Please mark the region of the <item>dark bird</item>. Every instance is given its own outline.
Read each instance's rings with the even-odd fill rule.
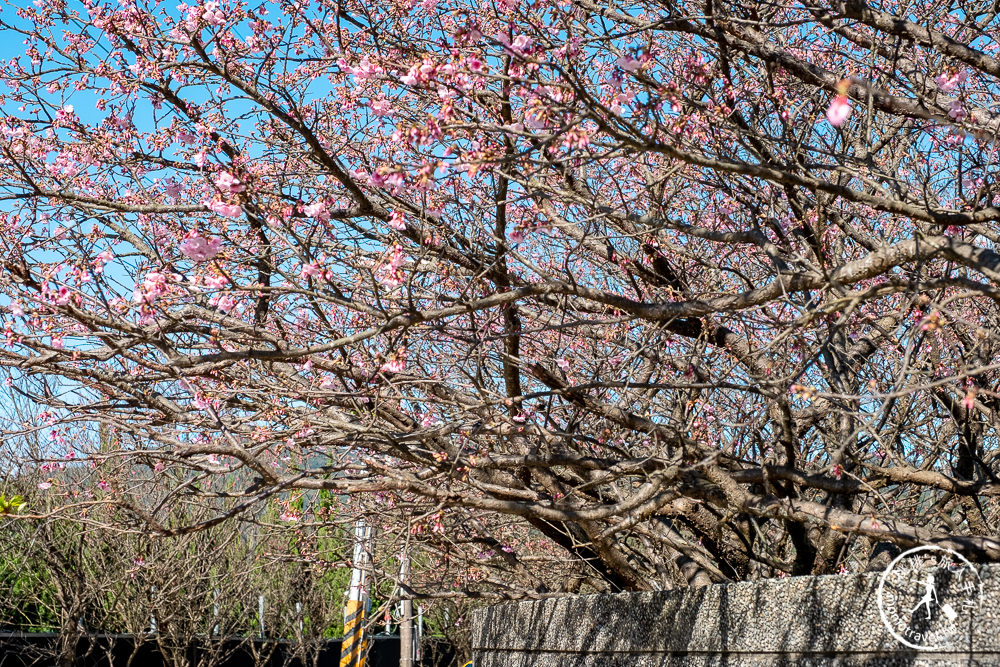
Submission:
[[[650,270],[647,279],[651,284],[662,287],[669,287],[680,293],[686,293],[688,289],[687,284],[678,275],[668,260],[657,247],[649,243],[644,243],[642,247],[644,252],[651,260]]]

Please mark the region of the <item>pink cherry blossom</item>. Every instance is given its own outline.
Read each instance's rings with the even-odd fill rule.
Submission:
[[[635,72],[639,70],[642,65],[641,61],[626,55],[621,57],[616,60],[616,65],[622,69],[629,72]]]
[[[222,172],[215,178],[215,183],[219,189],[228,194],[233,194],[242,192],[247,188],[240,179],[229,172]]]
[[[466,61],[470,70],[474,72],[482,72],[486,66],[483,60],[477,55],[473,54]]]
[[[398,231],[405,231],[406,229],[405,216],[403,212],[397,210],[390,213],[388,224],[390,227]]]
[[[229,281],[224,275],[213,275],[204,279],[204,283],[207,289],[216,290],[225,288]]]
[[[239,217],[242,213],[241,205],[225,203],[219,200],[212,200],[205,203],[205,206],[210,210],[220,215],[228,217]]]
[[[527,55],[533,45],[533,40],[528,36],[524,35],[520,35],[514,39],[510,46],[511,49],[517,54],[523,56]]]
[[[94,260],[92,266],[92,270],[95,275],[99,275],[103,273],[106,264],[113,260],[114,256],[112,252],[108,249],[106,249],[99,254]]]
[[[221,248],[222,243],[220,239],[216,238],[209,239],[199,234],[195,234],[188,237],[182,241],[179,247],[182,254],[189,258],[199,262],[210,260],[217,255]]]
[[[953,119],[959,122],[963,121],[968,115],[959,99],[950,103],[949,106],[948,116]]]
[[[235,299],[230,295],[225,294],[213,296],[209,303],[217,308],[224,313],[228,313],[233,310],[236,304]]]
[[[355,80],[360,83],[377,77],[385,73],[384,68],[370,60],[366,55],[361,61],[357,67],[350,66],[345,58],[338,58],[337,63],[338,67],[345,72],[354,76]]]
[[[394,373],[399,373],[404,371],[406,366],[406,361],[405,357],[406,353],[406,348],[400,348],[398,351],[390,355],[388,359],[384,362],[380,368],[381,372]]]
[[[300,277],[304,279],[311,277],[318,277],[322,275],[322,270],[318,262],[314,261],[302,266],[300,273]]]
[[[204,410],[208,409],[212,407],[212,403],[206,396],[203,391],[196,391],[192,400],[192,404],[196,407],[200,409]]]
[[[167,276],[161,272],[155,271],[150,271],[145,277],[142,283],[134,292],[134,300],[137,304],[144,305],[152,305],[156,300],[160,296],[167,292]]]
[[[388,263],[384,264],[375,271],[375,276],[378,281],[386,286],[393,287],[403,284],[405,281],[405,276],[402,271],[402,267],[405,262],[405,254],[402,246],[396,244],[393,249],[393,253]]]
[[[218,2],[212,1],[204,3],[202,17],[209,25],[216,26],[222,25],[225,21],[224,15],[220,9]]]
[[[56,113],[56,119],[63,122],[67,121],[72,120],[75,114],[74,107],[71,105],[66,105],[59,109]]]
[[[851,113],[849,98],[845,94],[840,94],[835,96],[826,112],[826,118],[831,125],[838,127],[843,124]]]
[[[71,302],[73,298],[73,294],[68,287],[64,286],[60,286],[57,296],[56,301],[57,305],[66,305]]]
[[[327,204],[322,201],[317,201],[303,207],[303,213],[308,216],[324,222],[330,220],[330,215],[327,209]]]
[[[371,102],[369,106],[373,113],[377,116],[382,117],[391,115],[391,103],[385,99],[379,99]]]
[[[957,72],[945,72],[934,78],[934,81],[943,92],[948,93],[952,92],[957,86],[965,82],[967,78],[967,74],[964,70]]]

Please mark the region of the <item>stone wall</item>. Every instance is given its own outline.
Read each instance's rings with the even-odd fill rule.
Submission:
[[[939,577],[940,600],[931,619],[923,620],[922,609],[907,617],[898,632],[919,633],[941,647],[933,651],[909,649],[893,637],[882,620],[877,595],[881,573],[840,575],[746,582],[660,592],[556,598],[488,607],[473,615],[472,642],[475,667],[647,667],[721,665],[1000,665],[1000,564],[977,567],[983,588],[976,605],[949,623],[945,615],[954,613],[943,605],[950,601],[960,608],[961,591],[948,589],[947,577]],[[899,609],[909,609],[920,600],[920,581],[910,600],[899,599]]]

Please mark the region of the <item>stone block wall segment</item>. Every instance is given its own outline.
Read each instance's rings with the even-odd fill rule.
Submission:
[[[963,633],[964,641],[933,652],[912,650],[899,643],[885,627],[878,608],[877,591],[881,572],[745,582],[669,591],[557,598],[497,605],[477,611],[472,618],[472,644],[475,667],[643,667],[741,665],[757,666],[792,665],[864,665],[872,667],[950,665],[1000,665],[1000,565],[984,565],[977,568],[983,584],[983,598]]]

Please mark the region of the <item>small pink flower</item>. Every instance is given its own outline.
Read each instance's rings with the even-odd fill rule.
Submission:
[[[834,98],[826,112],[826,118],[831,125],[838,127],[843,124],[851,113],[851,109],[849,100],[847,96],[843,94],[837,94]]]
[[[952,92],[957,86],[965,82],[967,78],[967,74],[964,70],[959,72],[945,72],[934,78],[934,81],[943,92],[948,93]]]
[[[383,117],[386,116],[391,115],[391,105],[389,101],[384,99],[380,99],[371,102],[369,106],[373,113],[377,116]]]
[[[376,269],[375,276],[378,281],[386,286],[393,287],[403,284],[406,280],[402,268],[405,263],[406,259],[403,248],[398,244],[393,247],[393,253],[388,263],[382,265]]]
[[[221,312],[226,313],[230,312],[236,305],[235,299],[227,294],[225,295],[215,295],[209,302],[210,304],[217,307]]]
[[[621,57],[616,60],[616,65],[622,69],[629,72],[635,72],[639,70],[642,65],[641,61],[626,55]]]
[[[968,115],[960,101],[956,100],[949,103],[949,109],[948,116],[953,119],[960,122],[965,119]]]
[[[308,216],[325,222],[329,220],[330,218],[326,203],[322,201],[318,201],[303,207],[303,213]]]
[[[398,373],[405,371],[405,360],[400,358],[393,356],[380,367],[381,372]]]
[[[314,261],[303,266],[300,273],[300,277],[304,279],[311,277],[317,277],[322,275],[322,271],[318,263]]]
[[[65,286],[60,286],[56,300],[57,305],[66,305],[72,301],[73,295],[71,291]]]
[[[564,358],[559,358],[556,363],[558,367],[564,371],[568,372],[571,366],[571,364]]]
[[[97,487],[101,489],[102,490],[106,490],[109,488],[109,484],[104,480],[102,479],[97,483]]]
[[[174,198],[178,197],[181,191],[181,185],[171,180],[167,182],[167,183],[165,188],[167,195]]]
[[[217,289],[223,289],[229,282],[225,276],[219,275],[213,275],[204,279],[204,283],[206,288],[214,290]]]
[[[199,234],[195,234],[182,241],[179,247],[182,254],[191,259],[200,262],[209,260],[216,256],[220,250],[222,242],[217,238],[213,238],[209,239]]]
[[[511,49],[519,55],[524,56],[529,52],[533,44],[533,40],[529,37],[525,35],[518,35],[511,44]]]
[[[204,204],[210,210],[220,215],[228,217],[238,217],[242,212],[240,205],[227,203],[217,200],[212,200]]]
[[[233,194],[243,192],[246,188],[246,187],[239,178],[228,172],[222,172],[215,178],[215,183],[223,192]]]
[[[398,373],[405,371],[406,361],[406,348],[401,348],[396,352],[390,355],[386,361],[380,368],[381,372]]]
[[[282,513],[279,517],[281,521],[288,522],[296,522],[301,519],[301,515],[294,511],[289,510]]]
[[[45,481],[37,484],[37,487],[41,490],[47,490],[53,486],[52,482],[50,481]]]
[[[976,393],[974,389],[971,389],[963,398],[961,402],[964,407],[969,410],[973,409],[975,405],[975,397]]]
[[[225,21],[224,15],[219,8],[218,2],[213,1],[205,3],[202,17],[209,25],[216,26],[222,25]]]
[[[406,231],[405,217],[403,211],[394,211],[390,214],[388,223],[390,227],[398,231]]]
[[[196,391],[194,396],[192,402],[194,406],[200,409],[208,409],[212,407],[211,401],[207,399],[203,392],[200,391]]]
[[[484,61],[480,59],[477,55],[471,55],[467,60],[468,65],[470,70],[474,72],[481,72],[485,69],[485,65]]]

